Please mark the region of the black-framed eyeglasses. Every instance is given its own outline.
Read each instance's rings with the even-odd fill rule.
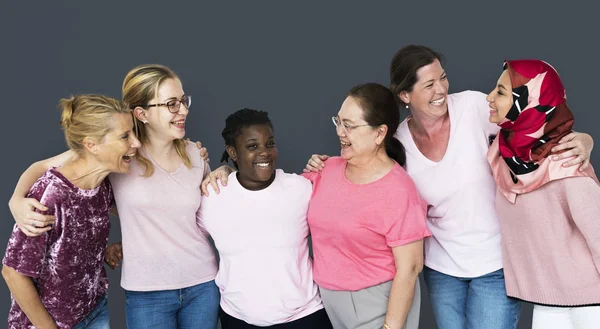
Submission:
[[[336,127],[340,127],[340,126],[347,132],[349,132],[356,128],[366,126],[371,126],[368,124],[354,125],[350,125],[341,121],[338,116],[333,116],[332,119],[333,123]]]
[[[182,104],[188,109],[190,108],[192,99],[190,95],[185,95],[179,100],[176,99],[172,100],[167,101],[169,102],[163,103],[149,104],[145,106],[147,107],[151,107],[166,106],[171,113],[177,113],[180,109],[181,104]]]

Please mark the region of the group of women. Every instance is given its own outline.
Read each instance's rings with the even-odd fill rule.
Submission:
[[[16,222],[4,256],[2,273],[11,291],[12,299],[8,328],[109,328],[105,263],[114,268],[122,261],[121,286],[125,289],[127,328],[216,328],[218,319],[223,328],[353,328],[418,329],[420,306],[419,272],[423,272],[438,328],[516,328],[523,300],[535,304],[533,328],[591,328],[600,323],[600,223],[595,218],[600,212],[600,187],[588,160],[593,144],[590,135],[572,132],[573,117],[566,104],[565,88],[553,67],[540,60],[509,61],[490,95],[472,91],[448,94],[448,82],[440,54],[424,46],[409,45],[399,50],[391,61],[389,88],[375,83],[360,84],[350,89],[333,121],[340,144],[340,156],[313,155],[301,176],[278,170],[275,130],[266,112],[244,108],[228,116],[222,134],[226,145],[222,160],[233,164],[210,173],[206,151],[183,139],[191,100],[177,74],[162,65],[142,65],[128,72],[123,83],[121,102],[101,95],[79,95],[61,101],[63,130],[70,151],[32,164],[20,178],[9,205]],[[110,212],[119,213],[123,242],[107,247]],[[404,109],[411,112],[401,123],[400,112]],[[218,265],[210,240],[218,251]],[[314,256],[309,255],[309,235]]]

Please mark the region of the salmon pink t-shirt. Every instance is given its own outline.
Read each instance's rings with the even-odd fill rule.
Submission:
[[[394,279],[396,268],[392,248],[415,242],[431,235],[426,225],[426,205],[418,193],[414,184],[402,167],[396,163],[390,172],[378,180],[367,184],[353,184],[345,176],[346,161],[339,157],[332,157],[325,162],[326,166],[320,173],[303,174],[313,182],[313,193],[308,212],[308,219],[313,243],[314,265],[313,275],[316,283],[326,289],[335,290],[356,291]]]

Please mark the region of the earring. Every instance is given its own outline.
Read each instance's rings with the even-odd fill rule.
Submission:
[[[141,121],[145,124],[147,124],[147,121]]]
[[[408,104],[404,106],[406,107],[404,108],[409,109],[409,105]]]

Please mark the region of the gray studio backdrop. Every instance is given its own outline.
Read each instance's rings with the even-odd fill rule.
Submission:
[[[128,70],[141,63],[160,63],[169,66],[181,76],[185,90],[194,100],[187,122],[189,138],[202,141],[209,150],[214,168],[217,164],[224,147],[220,133],[227,115],[245,106],[268,111],[274,123],[280,155],[278,166],[289,172],[300,172],[311,153],[337,154],[340,148],[330,117],[337,112],[347,90],[355,84],[367,82],[388,83],[388,63],[397,49],[411,42],[428,45],[445,54],[451,92],[471,89],[487,92],[493,88],[505,59],[538,58],[547,60],[559,71],[567,88],[570,106],[576,117],[576,130],[589,132],[598,142],[600,135],[596,128],[599,115],[598,90],[600,74],[597,63],[598,48],[596,33],[600,30],[595,10],[562,1],[555,4],[545,1],[456,3],[451,1],[337,2],[273,1],[171,2],[154,0],[109,2],[105,1],[39,2],[1,0],[0,5],[0,97],[2,110],[2,170],[0,242],[2,256],[13,222],[6,204],[21,173],[30,163],[64,151],[65,145],[59,123],[58,99],[77,93],[100,93],[119,98],[121,82]],[[119,287],[120,271],[109,271],[112,328],[125,328],[123,290]],[[420,328],[436,328],[424,288]],[[3,281],[0,285],[0,323],[4,323],[10,304],[9,292]],[[531,306],[523,310],[519,328],[530,327]],[[113,217],[110,241],[120,240],[119,220]],[[591,159],[598,162],[600,150]]]

